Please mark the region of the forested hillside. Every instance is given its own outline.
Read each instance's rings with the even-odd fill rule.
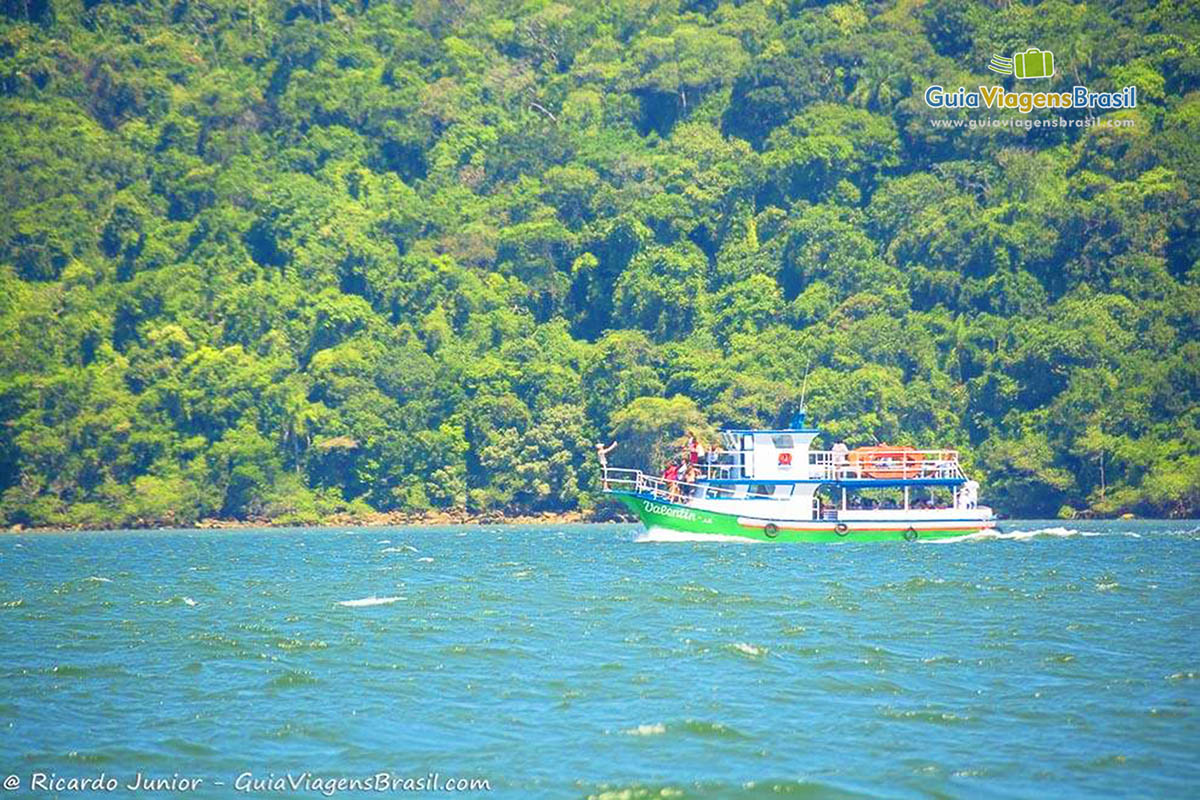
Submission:
[[[550,510],[595,504],[594,440],[619,438],[614,462],[629,461],[657,430],[783,423],[797,405],[807,365],[809,419],[853,445],[880,441],[957,447],[984,482],[984,498],[1008,514],[1056,514],[1063,506],[1100,513],[1194,514],[1200,511],[1200,16],[1194,2],[770,2],[382,0],[1,0],[0,10],[0,524],[179,524],[207,516],[315,521],[338,510]],[[1138,107],[1097,117],[1133,121],[1129,127],[944,129],[935,118],[1029,118],[1016,112],[934,111],[922,99],[928,84],[1036,88],[986,71],[989,57],[1033,46],[1054,51],[1059,75],[1040,87],[1138,88]]]

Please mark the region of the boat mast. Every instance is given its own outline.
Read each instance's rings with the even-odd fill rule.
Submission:
[[[804,428],[806,419],[806,396],[807,382],[811,360],[811,355],[806,363],[802,385],[801,395],[798,412],[794,414],[791,423],[791,428],[798,429]]]

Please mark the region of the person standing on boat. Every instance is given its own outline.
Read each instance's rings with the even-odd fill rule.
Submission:
[[[834,473],[836,477],[841,477],[841,470],[848,462],[848,449],[844,441],[839,440],[833,446],[830,451],[834,468]]]
[[[713,479],[721,476],[718,468],[720,456],[717,449],[718,445],[713,445],[707,449],[705,457],[705,471],[707,479]]]
[[[602,471],[602,476],[603,488],[607,490],[609,488],[607,480],[607,455],[618,445],[615,440],[610,444],[606,448],[602,442],[596,442],[595,446],[599,463]]]
[[[666,483],[667,493],[667,499],[670,503],[676,501],[680,498],[678,481],[680,480],[680,462],[676,459],[672,459],[668,464],[663,474],[663,478]]]
[[[967,509],[974,509],[977,505],[979,483],[973,480],[968,480],[963,485],[959,493],[959,499],[960,507]]]
[[[675,463],[676,477],[676,482],[671,486],[670,498],[673,502],[682,503],[684,499],[684,488],[682,484],[686,479],[686,471],[687,467],[684,459],[677,459]]]
[[[693,462],[687,466],[684,478],[685,487],[684,491],[687,495],[694,496],[697,490],[696,484],[699,478],[699,472],[697,464]]]
[[[686,463],[693,466],[698,464],[700,460],[704,455],[705,450],[703,445],[699,441],[694,432],[689,432],[687,446],[687,459]]]

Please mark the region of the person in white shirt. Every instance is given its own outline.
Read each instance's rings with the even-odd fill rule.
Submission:
[[[848,462],[848,449],[845,443],[839,440],[835,443],[831,449],[832,459],[834,468],[835,476],[841,477],[841,470]]]
[[[602,442],[597,442],[595,446],[599,463],[602,471],[603,488],[608,490],[607,473],[607,455],[618,445],[615,440],[606,447]]]

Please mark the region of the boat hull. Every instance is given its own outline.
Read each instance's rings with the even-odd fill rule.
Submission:
[[[664,501],[633,493],[614,491],[613,495],[634,512],[648,529],[662,529],[692,534],[743,538],[749,540],[785,542],[885,541],[952,538],[973,534],[994,527],[991,518],[963,519],[921,519],[913,517],[889,520],[819,520],[803,521],[781,520],[723,513]]]

